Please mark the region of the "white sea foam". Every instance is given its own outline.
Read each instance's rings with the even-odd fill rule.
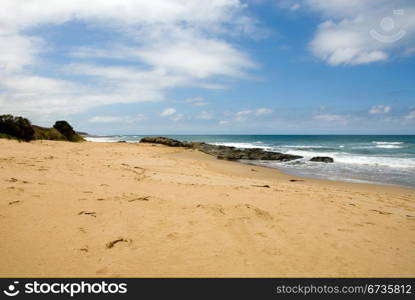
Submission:
[[[124,141],[134,143],[132,142],[137,142],[137,140],[130,137],[118,136],[87,136],[86,135],[85,140],[92,142],[115,142]]]
[[[251,143],[236,142],[232,143],[220,142],[222,143],[214,143],[217,145],[233,146],[239,148],[261,148],[269,151],[282,152],[288,154],[303,156],[305,161],[307,161],[311,158],[317,156],[330,156],[338,163],[366,166],[371,166],[376,167],[381,166],[395,168],[415,168],[415,158],[404,158],[380,156],[372,156],[352,154],[344,152],[332,152],[312,151],[300,150],[301,148],[308,149],[312,147],[318,149],[319,147],[307,145],[299,145],[301,146],[293,145],[288,147],[288,145],[278,146],[273,147],[265,146],[260,147]],[[397,141],[392,145],[387,145],[383,142],[379,142],[383,146],[397,146]]]
[[[261,145],[260,145],[253,143],[234,142],[216,142],[210,144],[218,145],[234,147],[239,148],[248,148],[246,149],[257,148],[268,149],[271,147],[264,146],[261,142]]]
[[[396,157],[376,156],[372,156],[351,154],[343,152],[324,152],[310,151],[294,150],[290,150],[284,153],[295,155],[299,155],[302,156],[306,159],[316,156],[329,156],[333,158],[335,162],[339,163],[359,165],[375,166],[382,166],[394,168],[415,168],[415,158],[400,158]]]
[[[277,147],[280,148],[294,148],[303,149],[318,148],[316,149],[321,148],[326,148],[325,146],[317,145],[281,145]]]
[[[112,137],[99,137],[85,136],[84,139],[91,142],[116,142],[119,140]]]
[[[396,145],[388,144],[378,144],[377,146],[376,144],[376,148],[392,149],[399,149],[404,147]]]
[[[404,143],[402,142],[379,142],[375,141],[372,143],[382,145],[400,145]]]
[[[403,142],[383,142],[373,141],[375,142],[371,142],[376,145],[374,146],[377,148],[392,149],[396,149],[403,148],[403,146],[400,146],[404,144]]]

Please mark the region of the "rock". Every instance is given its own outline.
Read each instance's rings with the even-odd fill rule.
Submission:
[[[315,162],[334,163],[334,159],[330,157],[326,157],[318,156],[319,157],[314,157],[309,160]]]
[[[162,144],[167,146],[176,147],[189,147],[189,145],[188,143],[184,143],[180,141],[169,138],[163,137],[145,137],[140,140],[140,143],[145,143]]]
[[[169,138],[163,137],[145,137],[140,140],[140,143],[146,143],[161,144],[174,147],[184,147],[196,149],[207,154],[215,156],[219,159],[228,160],[271,160],[284,162],[298,159],[302,158],[301,156],[265,151],[260,148],[253,148],[239,149],[234,147],[208,144],[203,142],[183,142]]]
[[[265,151],[260,148],[253,148],[239,149],[234,147],[213,145],[204,143],[193,143],[193,147],[205,153],[216,156],[218,159],[231,160],[273,160],[280,161],[284,162],[302,158],[301,156],[285,154],[274,152]]]

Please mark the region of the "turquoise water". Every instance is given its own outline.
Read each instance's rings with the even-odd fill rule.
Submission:
[[[376,135],[354,136],[320,135],[263,135],[176,135],[171,137],[179,140],[196,141],[203,141],[208,143],[232,146],[242,148],[262,148],[266,150],[304,156],[305,159],[284,163],[269,161],[254,161],[255,164],[281,169],[286,173],[308,177],[357,182],[377,183],[415,187],[415,136],[388,135],[386,136]],[[105,141],[110,142],[122,140],[133,142],[138,141],[142,136],[130,136],[90,137],[86,139],[93,141]],[[334,158],[335,162],[331,164],[308,162],[312,156],[329,156]]]

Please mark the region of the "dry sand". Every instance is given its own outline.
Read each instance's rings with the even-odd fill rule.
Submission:
[[[0,140],[0,276],[38,277],[92,277],[207,276],[212,277],[239,276],[296,276],[377,276],[415,276],[415,190],[395,187],[345,183],[299,178],[282,174],[277,170],[218,160],[194,150],[137,144],[103,143],[75,143],[44,141],[28,143]],[[305,181],[291,182],[291,178]]]

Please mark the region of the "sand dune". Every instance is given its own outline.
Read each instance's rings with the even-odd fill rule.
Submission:
[[[276,170],[219,160],[194,150],[137,144],[97,143],[77,143],[42,141],[28,143],[0,140],[0,187],[2,196],[0,200],[0,276],[82,277],[205,276],[213,277],[230,276],[415,276],[415,190],[395,187],[344,183],[298,178],[282,174]]]

